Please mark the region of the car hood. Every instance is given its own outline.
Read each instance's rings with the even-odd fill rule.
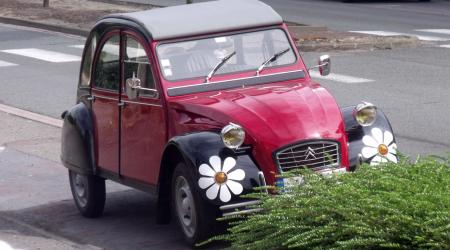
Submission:
[[[172,102],[171,106],[179,111],[192,113],[209,119],[223,125],[231,122],[241,125],[245,130],[247,135],[246,142],[252,145],[259,154],[262,161],[274,162],[271,158],[273,153],[280,148],[303,140],[328,139],[344,142],[345,138],[344,125],[339,107],[329,92],[318,84],[307,82],[292,81],[281,84],[270,84],[222,91],[213,93],[200,93],[193,96],[180,98]]]

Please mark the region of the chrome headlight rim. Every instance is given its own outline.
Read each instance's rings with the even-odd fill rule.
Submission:
[[[244,129],[239,125],[234,123],[230,123],[223,127],[221,131],[221,137],[222,141],[227,148],[233,149],[237,149],[244,143],[245,137],[245,133]],[[237,136],[236,139],[235,137],[236,141],[232,144],[227,140],[226,135],[235,132]]]
[[[360,125],[364,127],[372,126],[376,121],[377,115],[377,107],[373,104],[372,103],[363,101],[356,106],[353,114],[355,121]],[[368,118],[370,119],[364,118],[363,117],[363,113],[368,111],[370,115],[371,112],[371,117]]]

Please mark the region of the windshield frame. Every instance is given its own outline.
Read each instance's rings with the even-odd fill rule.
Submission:
[[[246,34],[256,32],[271,30],[281,30],[285,36],[292,51],[294,56],[294,61],[288,64],[268,66],[266,69],[273,69],[291,66],[297,64],[299,59],[297,54],[294,49],[295,44],[293,44],[289,34],[282,26],[276,25],[278,26],[267,26],[263,28],[257,28],[234,31],[223,32],[189,37],[173,39],[169,40],[165,40],[158,42],[155,48],[155,56],[157,60],[158,71],[163,79],[168,82],[173,83],[182,82],[186,81],[199,79],[203,81],[206,76],[188,77],[174,80],[168,79],[164,76],[163,70],[160,64],[160,56],[158,52],[159,46],[163,45],[176,43],[181,42],[186,42],[199,40],[204,39],[212,39],[218,37],[236,35]],[[232,75],[247,72],[256,72],[258,66],[255,69],[235,71],[231,72],[217,73],[213,75],[215,76]]]

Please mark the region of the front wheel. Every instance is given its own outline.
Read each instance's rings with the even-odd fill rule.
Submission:
[[[105,180],[97,176],[91,175],[85,175],[74,172],[69,169],[69,175],[70,185],[73,197],[76,205],[82,215],[89,218],[93,218],[101,216],[103,212],[105,203]]]
[[[207,239],[213,232],[215,221],[215,208],[207,208],[207,204],[202,203],[198,193],[195,192],[194,179],[187,168],[184,163],[179,163],[174,171],[172,179],[172,203],[173,211],[184,234],[186,241],[191,245]]]

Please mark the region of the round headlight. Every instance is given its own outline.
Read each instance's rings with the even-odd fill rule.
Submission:
[[[221,132],[221,137],[225,146],[231,149],[235,149],[239,147],[243,144],[245,137],[245,132],[242,127],[236,124],[230,123],[223,128]]]
[[[376,106],[370,103],[366,102],[362,102],[356,106],[354,114],[355,120],[362,126],[371,126],[376,120],[377,114],[377,110]]]

